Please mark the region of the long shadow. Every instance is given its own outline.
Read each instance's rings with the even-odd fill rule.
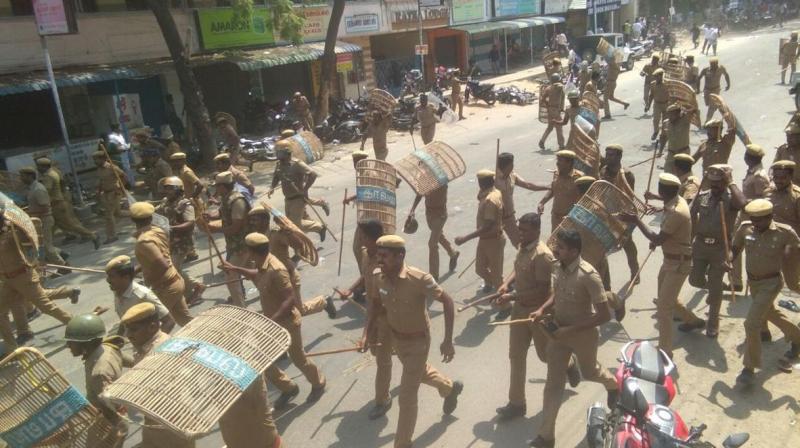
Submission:
[[[463,347],[478,347],[492,331],[493,327],[488,325],[492,320],[493,313],[484,309],[476,308],[471,312],[476,312],[466,323],[461,333],[454,338],[454,344]]]
[[[726,373],[729,369],[725,352],[716,338],[708,338],[701,332],[684,333],[677,331],[674,345],[676,349],[683,348],[686,353],[686,362],[700,368],[708,369],[715,372],[722,373]],[[719,332],[722,333],[722,327]]]
[[[750,417],[753,411],[764,411],[771,412],[787,406],[796,414],[800,413],[800,405],[794,397],[787,395],[775,398],[772,393],[763,385],[767,380],[778,372],[772,371],[770,372],[761,372],[757,377],[756,383],[752,386],[744,388],[740,387],[732,387],[720,380],[713,384],[708,396],[698,395],[704,398],[710,403],[722,409],[726,416],[739,420],[745,420]],[[718,399],[719,394],[732,403],[726,406],[721,404]]]

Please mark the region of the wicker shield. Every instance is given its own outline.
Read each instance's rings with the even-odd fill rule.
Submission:
[[[292,155],[293,157],[303,161],[308,164],[311,164],[318,160],[322,159],[324,155],[323,145],[320,139],[311,131],[302,131],[287,139],[290,144]]]
[[[545,124],[549,123],[548,109],[545,103],[542,99],[545,98],[549,84],[544,83],[540,85],[539,94],[540,101],[538,103],[539,108],[538,111],[538,118],[540,122]]]
[[[4,218],[16,227],[16,230],[22,231],[29,241],[33,246],[32,250],[27,250],[24,244],[20,249],[28,264],[33,265],[37,262],[37,255],[39,251],[39,237],[34,224],[28,214],[19,207],[6,195],[0,192],[0,201],[5,209]]]
[[[233,129],[238,132],[238,128],[236,119],[230,114],[225,112],[218,112],[214,115],[213,120],[214,124],[221,118],[225,119],[228,123],[232,125]]]
[[[0,432],[0,438],[12,448],[45,447],[95,448],[114,447],[116,429],[98,410],[49,363],[42,353],[32,348],[19,348],[0,362]]]
[[[559,58],[560,56],[558,52],[554,51],[547,52],[546,49],[542,56],[543,63],[546,73],[548,81],[553,74],[560,74],[561,70],[561,66]],[[558,63],[555,62],[558,61]]]
[[[601,102],[598,95],[596,93],[589,91],[585,91],[581,97],[585,104],[594,114],[594,115],[599,116],[601,106]]]
[[[291,231],[296,241],[291,241],[291,246],[299,257],[307,263],[313,266],[317,265],[319,260],[318,256],[318,252],[312,241],[293,223],[279,210],[273,207],[264,200],[259,204],[266,209],[271,215],[274,221],[281,229]],[[297,241],[301,244],[296,244]]]
[[[575,168],[581,171],[585,174],[597,177],[600,166],[600,157],[599,146],[596,141],[579,126],[571,126],[570,133],[566,147],[576,153]]]
[[[369,92],[368,109],[377,110],[386,115],[392,114],[397,103],[396,98],[389,92],[379,89],[374,89]]]
[[[667,87],[669,95],[670,103],[677,101],[684,110],[692,110],[692,123],[699,128],[701,124],[696,95],[692,87],[682,81],[671,79],[665,79],[664,83]]]
[[[710,100],[720,111],[729,127],[735,128],[736,135],[744,145],[748,145],[752,143],[750,137],[744,129],[740,122],[732,112],[719,94],[710,94],[709,96]]]
[[[615,47],[602,37],[597,45],[596,50],[597,54],[601,56],[605,61],[610,62],[614,61],[618,63],[622,62],[624,58],[624,54],[622,50]]]
[[[464,175],[466,168],[463,159],[451,146],[439,141],[435,141],[399,160],[395,163],[396,173],[408,183],[417,195],[425,196],[460,176]]]
[[[378,219],[383,225],[385,234],[394,234],[396,230],[396,199],[397,173],[395,168],[387,162],[371,159],[365,159],[358,162],[356,166],[357,176],[356,202],[357,206],[357,221],[360,222],[365,219]]]
[[[290,336],[286,330],[263,315],[236,306],[220,305],[203,312],[161,344],[135,366],[106,388],[102,397],[114,403],[131,407],[158,421],[170,430],[189,440],[194,440],[210,432],[216,423],[244,392],[289,346]]]
[[[589,189],[573,207],[548,240],[548,244],[551,248],[555,247],[556,236],[559,230],[564,229],[580,231],[582,238],[591,238],[593,243],[598,244],[607,253],[619,249],[628,236],[630,226],[615,217],[621,212],[641,215],[644,211],[623,192],[609,182],[598,180],[593,183]]]
[[[667,59],[662,62],[662,67],[665,72],[665,78],[677,80],[684,81],[685,77],[685,72],[686,68],[683,61],[683,58],[677,55],[670,54]]]

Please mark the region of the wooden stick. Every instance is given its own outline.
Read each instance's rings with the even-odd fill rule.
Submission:
[[[333,287],[334,291],[347,301],[358,308],[359,309],[366,315],[367,311],[365,307],[358,303],[348,296],[344,296],[340,290],[336,287]]]
[[[651,255],[654,253],[655,249],[653,247],[648,253],[646,257],[643,262],[634,276],[630,281],[628,286],[625,291],[623,295],[624,298],[627,298],[631,291],[637,279],[638,279]]]
[[[647,187],[646,191],[650,191],[652,183],[652,179],[656,160],[658,158],[656,152],[652,158],[651,167],[650,167],[648,180]],[[648,205],[649,201],[649,199],[645,198],[645,205]],[[654,149],[655,152],[658,149]]]
[[[349,189],[345,188],[344,193],[343,210],[341,223],[339,255],[338,260],[337,277],[341,275],[341,267],[343,250],[344,238],[344,231],[345,219],[346,211],[347,207],[345,203],[347,199],[348,195],[348,190]]]
[[[498,167],[499,161],[498,161],[500,150],[500,139],[498,138],[497,137],[496,144],[495,171],[495,178],[497,177],[499,168]]]
[[[469,265],[458,275],[459,280],[476,261],[476,258],[473,258]]]
[[[53,264],[45,264],[44,266],[49,268],[60,269],[66,269],[75,271],[91,273],[106,274],[104,270],[93,269],[89,268],[83,268]]]
[[[203,285],[207,288],[211,288],[226,285],[232,283],[239,282],[242,280],[238,278],[234,279],[205,285]]]
[[[521,319],[506,321],[497,322],[493,322],[488,324],[490,326],[496,326],[511,325],[525,323],[529,323],[534,322],[534,320],[530,318],[524,318],[526,319]]]
[[[628,166],[628,169],[638,166],[651,161],[653,159],[658,158],[657,154],[652,157],[638,162],[637,162]]]
[[[203,230],[206,234],[218,257],[221,263],[225,261],[214,239],[208,226],[208,222],[202,216],[202,212],[198,216],[198,223]],[[198,209],[202,209],[197,198],[192,200],[194,206]]]
[[[324,225],[325,229],[329,235],[333,238],[335,242],[339,241],[337,238],[330,229],[330,228],[322,217],[316,209],[309,201],[306,197],[305,199],[305,203],[309,206],[320,221]]]
[[[360,346],[351,347],[322,351],[311,353],[306,353],[306,357],[312,357],[333,354],[349,352],[358,351],[363,348]],[[381,343],[374,344],[370,344],[368,348],[377,347],[381,346]]]
[[[467,305],[458,308],[456,312],[461,312],[465,310],[478,305],[485,302],[490,301],[501,296],[499,293],[495,293],[479,299],[472,302]]]
[[[720,200],[719,206],[721,222],[725,252],[726,259],[728,263],[732,265],[732,261],[730,257],[730,245],[728,240],[728,236],[727,223],[725,217],[724,203]],[[735,288],[732,279],[733,269],[728,270],[729,278],[729,284],[731,292],[731,298],[734,303],[736,299]]]

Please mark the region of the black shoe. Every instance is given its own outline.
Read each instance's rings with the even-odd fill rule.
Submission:
[[[444,399],[443,406],[442,410],[445,415],[450,415],[456,409],[458,402],[458,395],[460,395],[463,389],[463,383],[460,381],[454,381],[452,387],[451,393]]]
[[[330,215],[330,206],[328,202],[327,201],[323,201],[323,202],[321,205],[321,207],[327,217],[328,216]]]
[[[772,341],[772,337],[771,333],[769,329],[765,329],[767,330],[761,330],[760,334],[760,338],[762,342],[770,342]]]
[[[755,376],[753,371],[748,369],[743,369],[736,379],[736,384],[742,386],[751,386],[754,382],[755,378],[753,377]]]
[[[17,344],[17,345],[21,346],[32,340],[34,337],[33,333],[22,333],[17,335],[15,339]]]
[[[93,247],[94,245],[94,250],[98,250],[101,244],[100,240],[98,236],[96,236],[92,239]]]
[[[27,313],[26,318],[29,323],[42,315],[42,313],[38,308],[34,308],[30,313]]]
[[[73,288],[70,292],[69,296],[70,298],[70,302],[73,304],[77,304],[79,300],[79,297],[81,293],[81,290],[77,288]]]
[[[57,273],[61,275],[67,275],[72,273],[73,271],[70,269],[63,268],[59,268],[58,270],[57,268]]]
[[[799,356],[800,358],[800,344],[795,343],[791,343],[791,346],[789,350],[783,355],[786,359],[790,360],[794,360],[798,359]]]
[[[526,406],[524,405],[520,406],[509,403],[506,406],[500,407],[496,409],[497,414],[504,420],[509,420],[526,415]]]
[[[619,397],[619,393],[616,389],[612,389],[607,391],[607,404],[609,408],[609,409],[613,410],[615,409],[618,402]]]
[[[506,308],[508,309],[503,309],[498,312],[495,317],[495,321],[502,321],[508,318],[511,314],[512,309],[510,308]]]
[[[288,403],[295,397],[299,394],[300,390],[296,384],[294,388],[286,392],[282,392],[278,398],[275,402],[274,407],[277,410],[281,410],[287,407]]]
[[[352,299],[357,303],[364,305],[366,304],[366,299],[363,290],[359,289],[360,290],[355,290],[354,289]]]
[[[199,259],[199,255],[195,252],[196,253],[189,254],[184,258],[184,262],[191,262],[195,261]]]
[[[324,309],[328,315],[329,319],[333,319],[337,316],[337,312],[333,299],[331,295],[329,295],[325,297],[326,304]]]
[[[374,407],[369,411],[368,418],[371,420],[375,420],[383,416],[391,409],[392,405],[392,400],[391,397],[387,403],[381,404],[376,403]]]
[[[327,229],[324,225],[321,230],[319,232],[319,236],[320,242],[324,242],[326,238],[327,234],[327,232],[326,234]]]
[[[458,259],[460,255],[460,251],[456,251],[450,258],[449,263],[449,271],[452,272],[456,270],[457,266]]]
[[[705,320],[699,319],[694,322],[686,322],[682,323],[678,326],[678,330],[682,332],[690,332],[704,328],[706,324]]]
[[[622,322],[626,315],[626,299],[621,299],[617,296],[617,301],[622,305],[614,310],[615,318],[617,322]],[[613,294],[617,295],[615,293],[611,293],[609,294]]]
[[[116,237],[112,237],[114,238],[107,238],[103,243],[103,245],[105,245],[113,243],[119,240],[118,239],[117,237]]]
[[[528,442],[528,447],[543,448],[555,448],[555,440],[547,440],[541,437],[542,436],[537,436],[536,439],[530,440]]]
[[[309,404],[317,402],[325,392],[326,386],[324,382],[321,386],[313,387],[306,399],[306,403]]]
[[[657,139],[658,133],[656,132],[651,135],[651,141],[655,141]]]
[[[572,388],[576,388],[580,384],[581,378],[581,373],[578,364],[577,358],[574,354],[571,356],[572,360],[572,364],[568,367],[567,372],[567,376],[569,384]]]

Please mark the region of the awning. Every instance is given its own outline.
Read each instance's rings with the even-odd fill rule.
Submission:
[[[248,71],[252,71],[289,64],[316,60],[322,57],[324,52],[324,42],[317,42],[315,43],[303,44],[295,46],[287,46],[247,51],[239,55],[227,57],[225,62],[231,62],[236,64],[241,70]],[[336,42],[335,54],[352,53],[362,51],[361,47],[354,44],[343,42]]]
[[[553,16],[536,16],[538,17],[522,18],[505,21],[514,24],[518,28],[525,28],[541,26],[552,25],[565,22],[565,19],[563,17]]]
[[[535,16],[537,17],[518,18],[500,21],[494,21],[455,26],[449,27],[452,29],[463,31],[469,34],[476,34],[505,29],[520,29],[555,24],[565,22],[564,17],[554,16]]]

